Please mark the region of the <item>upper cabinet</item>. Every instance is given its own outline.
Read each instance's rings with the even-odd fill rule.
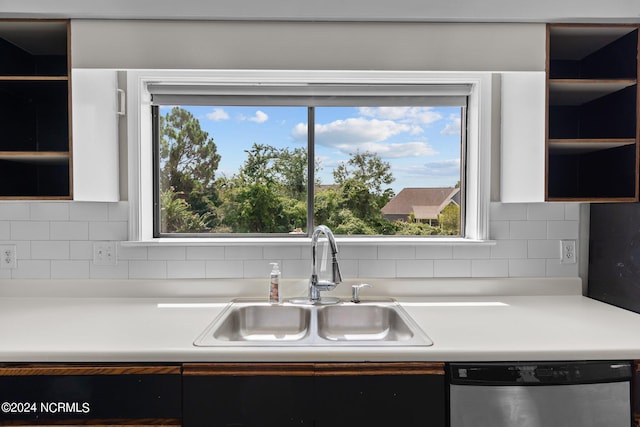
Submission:
[[[0,179],[3,184],[0,188],[0,199],[71,199],[72,195],[70,127],[69,105],[70,101],[69,54],[69,22],[65,20],[0,20],[0,110],[3,132],[0,142]]]
[[[548,26],[547,43],[548,58],[547,64],[546,189],[545,200],[552,201],[638,201],[638,166],[639,140],[638,125],[638,25],[583,25],[559,24]]]

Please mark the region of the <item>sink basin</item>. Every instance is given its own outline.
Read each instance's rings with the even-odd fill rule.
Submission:
[[[274,305],[263,301],[233,300],[193,343],[197,346],[207,347],[218,346],[429,346],[433,343],[404,310],[394,300],[370,301],[359,303],[342,302],[332,306],[312,305],[302,305],[287,303]]]
[[[411,339],[414,335],[410,326],[403,320],[395,306],[377,305],[366,305],[355,304],[324,307],[318,311],[318,335],[322,338],[333,341],[363,341],[367,340],[384,341],[403,341]]]
[[[302,339],[307,334],[310,321],[310,312],[302,307],[261,304],[242,306],[230,311],[213,332],[213,337],[218,340],[227,341],[293,341]]]

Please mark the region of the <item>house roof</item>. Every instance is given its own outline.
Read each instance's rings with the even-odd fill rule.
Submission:
[[[383,215],[397,215],[408,216],[412,213],[418,219],[437,219],[442,209],[451,202],[457,203],[457,199],[455,196],[460,192],[459,188],[446,187],[442,188],[404,188],[382,208]]]

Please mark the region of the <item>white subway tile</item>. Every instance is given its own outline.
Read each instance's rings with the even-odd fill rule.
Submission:
[[[51,262],[51,279],[90,279],[90,261],[70,260],[56,260]]]
[[[548,230],[547,239],[578,239],[579,235],[579,221],[548,221]]]
[[[378,250],[376,245],[341,245],[339,248],[339,259],[343,260],[352,259],[350,260],[369,259],[377,259],[378,255]],[[309,260],[312,254],[309,251]]]
[[[504,203],[492,202],[490,205],[490,220],[526,220],[527,214],[527,204],[508,203]]]
[[[449,259],[453,258],[453,247],[449,245],[428,245],[424,246],[418,246],[415,248],[416,256],[415,254],[416,259]]]
[[[96,265],[90,262],[90,279],[129,279],[129,261],[124,261],[118,260],[117,265]]]
[[[359,274],[359,260],[345,259],[347,260],[341,259],[339,263],[341,273],[344,280],[349,279],[361,277]],[[311,268],[310,264],[309,264],[306,276],[309,276],[311,272]],[[363,276],[366,277],[372,277],[370,276]]]
[[[177,246],[169,246],[165,247],[148,247],[148,260],[186,260],[186,248]]]
[[[311,274],[311,262],[304,260],[291,260],[283,259],[281,267],[282,277],[288,279],[295,278],[308,279]],[[343,261],[340,262],[341,272],[344,274],[342,270],[343,266]]]
[[[243,260],[216,260],[214,261],[206,261],[206,278],[243,278]]]
[[[567,220],[573,220],[577,221],[580,220],[580,213],[581,207],[584,205],[581,203],[565,203],[565,215],[564,219]]]
[[[128,223],[115,221],[116,222],[97,221],[99,222],[89,222],[89,239],[96,241],[122,241],[127,240],[128,228]]]
[[[129,262],[129,278],[134,279],[167,279],[167,261],[141,261],[133,260]]]
[[[50,223],[42,221],[11,221],[11,240],[50,240]]]
[[[495,245],[491,247],[491,258],[494,259],[525,258],[527,258],[527,240],[498,240]]]
[[[430,278],[434,276],[434,260],[398,260],[396,262],[397,278]]]
[[[471,277],[471,260],[434,260],[434,277]]]
[[[528,205],[527,206],[527,220],[565,220],[565,208],[563,203],[533,203]]]
[[[490,258],[491,252],[491,246],[462,245],[457,245],[453,247],[453,259],[477,259]]]
[[[16,242],[11,242],[15,244],[16,244],[17,252],[17,260],[26,259],[31,259],[31,241],[18,241]]]
[[[504,220],[502,221],[490,221],[490,233],[489,237],[494,240],[509,239],[510,237],[510,232],[509,221]]]
[[[263,278],[267,279],[270,277],[270,273],[272,269],[271,262],[277,262],[280,264],[281,260],[245,260],[243,263],[243,278]]]
[[[547,239],[547,221],[511,221],[510,226],[510,239]]]
[[[11,236],[11,225],[9,221],[0,221],[0,240],[10,240]]]
[[[120,202],[116,203],[107,203],[108,215],[108,221],[128,221],[129,217],[129,206],[128,202]]]
[[[358,277],[363,278],[392,278],[396,277],[396,262],[392,260],[358,260]]]
[[[6,202],[2,202],[0,205],[0,220],[30,220],[30,205],[26,203]]]
[[[204,278],[206,274],[206,262],[201,260],[202,261],[167,261],[167,277],[171,279],[192,278]]]
[[[50,223],[50,227],[51,239],[58,240],[88,240],[89,236],[89,223],[80,221],[78,222],[74,221],[72,222],[54,222]]]
[[[70,241],[70,253],[69,258],[72,260],[93,260],[93,242],[89,241]]]
[[[507,277],[509,274],[509,264],[507,259],[494,259],[490,260],[471,260],[471,271],[472,277]]]
[[[300,259],[304,256],[310,258],[311,254],[311,247],[289,246],[280,245],[278,246],[265,246],[263,249],[263,257],[266,259]]]
[[[74,202],[70,204],[69,216],[70,220],[87,221],[108,221],[108,203]]]
[[[118,260],[148,260],[148,248],[143,246],[130,246],[118,244],[117,251]]]
[[[247,260],[252,259],[254,260],[263,259],[263,246],[226,246],[225,249],[225,259],[230,260]]]
[[[546,260],[542,259],[511,259],[509,262],[509,277],[542,277],[546,276]]]
[[[68,260],[70,255],[69,242],[67,241],[31,241],[31,259],[38,260]]]
[[[193,247],[186,247],[186,260],[219,260],[224,259],[225,250],[224,247],[214,247],[197,246]]]
[[[547,276],[552,277],[573,277],[579,275],[579,263],[571,264],[562,264],[559,259],[551,260],[553,259],[547,259],[546,262],[547,272]]]
[[[30,219],[37,221],[69,221],[69,202],[38,202],[31,205],[30,210]]]
[[[25,260],[17,259],[17,269],[12,270],[12,279],[51,279],[51,261],[47,260]]]
[[[546,259],[558,259],[560,255],[560,240],[529,240],[528,243],[528,258],[533,259],[541,258]]]
[[[404,259],[408,260],[416,258],[415,253],[415,246],[401,245],[379,245],[378,248],[378,259],[382,260],[387,259]]]

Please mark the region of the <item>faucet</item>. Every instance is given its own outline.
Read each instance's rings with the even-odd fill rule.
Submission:
[[[309,301],[312,303],[321,303],[322,300],[320,292],[333,290],[342,280],[338,262],[336,256],[338,251],[335,239],[330,229],[324,225],[319,225],[314,230],[312,234],[312,268],[311,277],[309,283]],[[330,245],[332,258],[331,280],[318,280],[317,263],[317,249],[318,239],[322,233],[326,236]]]

